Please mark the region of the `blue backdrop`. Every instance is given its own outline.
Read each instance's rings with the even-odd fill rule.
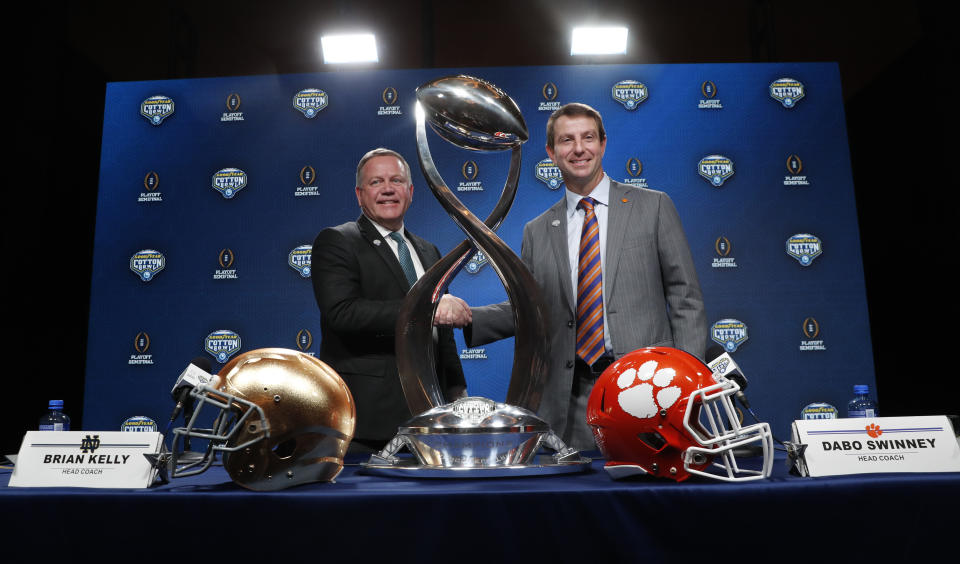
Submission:
[[[317,352],[322,336],[303,251],[321,228],[356,219],[359,213],[353,188],[356,162],[369,149],[381,145],[401,151],[413,165],[416,190],[406,225],[447,252],[464,238],[428,190],[415,162],[414,89],[430,79],[463,71],[496,83],[517,101],[530,130],[516,203],[498,233],[519,254],[522,226],[562,196],[536,173],[551,171],[545,151],[545,123],[552,109],[572,100],[588,103],[603,113],[609,141],[603,167],[613,179],[668,192],[680,212],[705,295],[708,320],[722,343],[736,338],[734,357],[750,379],[748,394],[756,411],[783,436],[804,405],[823,400],[843,409],[855,383],[875,384],[860,249],[838,68],[834,63],[776,63],[766,64],[644,65],[387,70],[118,83],[107,86],[89,330],[84,418],[88,429],[115,429],[126,417],[143,414],[163,421],[173,406],[168,393],[180,369],[198,355],[226,355],[271,345]],[[441,173],[463,202],[482,219],[493,207],[506,176],[509,153],[484,154],[460,150],[430,133],[431,148]],[[470,393],[503,400],[512,362],[512,340],[468,351],[457,333]],[[450,290],[476,306],[506,298],[492,267],[458,275]],[[707,159],[733,169],[718,187],[701,170],[701,160]],[[296,106],[297,99],[319,100],[312,118]]]

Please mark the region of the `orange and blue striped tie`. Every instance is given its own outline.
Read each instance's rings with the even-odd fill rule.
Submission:
[[[587,197],[580,200],[577,207],[585,211],[579,253],[577,301],[577,354],[587,365],[591,365],[603,355],[605,349],[604,340],[602,283],[599,233],[599,226],[594,210],[595,201],[591,198]]]

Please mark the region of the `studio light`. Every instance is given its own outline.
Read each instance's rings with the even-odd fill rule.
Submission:
[[[378,56],[375,35],[367,33],[368,34],[349,34],[327,35],[321,37],[321,48],[324,64],[378,62]]]
[[[571,45],[571,55],[591,55],[626,54],[628,27],[578,27],[573,29]]]

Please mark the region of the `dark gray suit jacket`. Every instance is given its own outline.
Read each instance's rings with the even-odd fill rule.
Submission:
[[[394,253],[369,219],[362,215],[358,220],[322,230],[315,239],[312,252],[312,279],[315,297],[321,313],[322,338],[319,358],[335,369],[348,385],[356,403],[357,417],[356,438],[371,440],[392,439],[399,425],[411,417],[399,379],[395,353],[395,327],[400,306],[410,286]],[[439,330],[436,368],[439,383],[447,398],[464,388],[465,382],[452,330]],[[439,250],[429,242],[405,231],[425,269],[440,259]]]
[[[603,285],[603,296],[613,353],[617,357],[646,346],[677,347],[703,359],[707,340],[707,328],[703,299],[687,241],[675,206],[665,193],[626,185],[611,181]],[[566,427],[574,374],[576,331],[576,304],[568,251],[565,199],[561,200],[524,227],[521,257],[540,285],[550,310],[550,368],[539,413],[560,436]],[[473,309],[473,327],[464,333],[470,346],[476,346],[513,335],[513,322],[509,304],[503,303]],[[570,423],[586,426],[586,421]]]

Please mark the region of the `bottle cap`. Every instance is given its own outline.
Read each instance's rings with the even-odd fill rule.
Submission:
[[[854,385],[854,393],[857,394],[865,394],[869,393],[869,387],[868,385],[858,384],[859,385]]]
[[[62,409],[64,404],[63,400],[49,400],[48,407],[50,409]]]

